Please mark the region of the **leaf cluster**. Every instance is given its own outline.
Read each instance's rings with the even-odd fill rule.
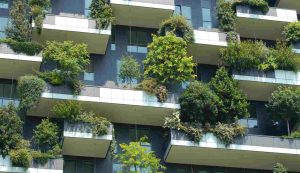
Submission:
[[[219,29],[220,29],[225,32],[235,31],[236,29],[236,15],[234,10],[232,7],[232,1],[222,0],[218,0],[217,3],[217,16],[219,23]]]
[[[139,79],[141,76],[140,70],[140,66],[138,62],[137,63],[136,59],[131,55],[127,56],[123,56],[121,59],[120,71],[119,75],[120,79],[121,79],[127,83],[132,84],[133,79]]]
[[[92,0],[90,7],[89,6],[90,12],[90,17],[96,20],[97,27],[100,29],[104,29],[108,27],[111,22],[112,24],[115,20],[115,19],[113,15],[113,11],[110,5],[110,4],[107,3],[106,0]]]
[[[300,23],[298,20],[297,22],[293,22],[289,23],[285,26],[284,27],[283,33],[282,33],[285,38],[287,42],[292,43],[294,43],[300,41]]]
[[[269,5],[267,1],[265,0],[234,0],[234,2],[233,6],[235,7],[237,5],[249,5],[251,7],[259,10],[263,13],[267,13],[269,10]]]

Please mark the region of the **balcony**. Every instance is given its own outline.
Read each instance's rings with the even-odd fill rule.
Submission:
[[[165,154],[165,161],[169,163],[173,163],[199,165],[242,168],[255,169],[272,170],[274,164],[277,162],[281,163],[288,167],[290,171],[300,171],[299,163],[300,161],[300,140],[290,140],[279,137],[248,135],[235,139],[234,143],[228,146],[226,146],[212,134],[205,134],[200,142],[196,143],[190,140],[186,134],[179,132],[175,130],[171,130],[171,137],[169,145]]]
[[[25,168],[19,167],[13,167],[11,161],[9,157],[5,157],[4,160],[1,156],[0,159],[0,173],[40,173],[38,172],[45,173],[63,173],[63,159],[52,159],[47,162],[44,166],[38,165],[34,163],[32,163],[30,167],[26,170]]]
[[[233,78],[239,81],[239,85],[240,87],[247,96],[248,99],[251,100],[263,101],[267,101],[269,97],[270,97],[272,92],[276,90],[278,86],[282,85],[300,87],[300,72],[287,71],[281,70],[277,70],[269,72],[263,73],[265,72],[259,72],[255,70],[250,70],[242,73],[234,72],[233,73]]]
[[[107,118],[113,122],[122,123],[137,124],[146,125],[161,126],[163,125],[165,116],[173,112],[174,110],[179,108],[179,104],[176,104],[177,96],[173,94],[169,94],[168,100],[164,103],[158,102],[156,96],[150,95],[143,91],[122,89],[117,89],[105,88],[93,86],[87,86],[83,89],[81,94],[78,96],[73,95],[67,87],[55,87],[49,86],[46,90],[42,95],[38,107],[30,112],[29,115],[34,116],[52,116],[51,109],[56,102],[60,100],[76,100],[82,103],[82,106],[87,110],[93,111],[97,114]]]
[[[63,15],[46,15],[45,19],[43,23],[43,29],[40,35],[36,32],[33,32],[33,39],[39,42],[44,43],[49,40],[64,41],[68,40],[73,41],[77,43],[85,43],[88,45],[88,49],[89,53],[101,54],[105,54],[107,46],[108,41],[111,34],[111,29],[110,27],[104,30],[98,29],[96,28],[96,24],[95,20],[91,19],[84,18],[83,16],[76,16],[72,14],[65,14]],[[33,22],[33,28],[35,25]]]
[[[27,74],[34,74],[36,69],[38,71],[40,67],[41,61],[42,63],[42,58],[41,54],[34,56],[29,56],[24,54],[20,54],[15,52],[6,44],[0,44],[0,78],[13,79],[17,79],[21,76]]]
[[[227,37],[226,33],[219,32],[218,30],[194,30],[194,36],[195,42],[189,46],[189,55],[192,55],[197,63],[208,64],[214,65],[218,65],[219,59],[219,49],[227,46],[227,42],[226,37]]]
[[[283,8],[289,9],[293,9],[297,10],[297,13],[300,13],[300,1],[294,0],[277,0],[277,3],[276,3],[278,7]]]
[[[91,125],[87,123],[76,123],[74,124],[66,122],[64,124],[64,130],[63,134],[64,138],[62,152],[63,150],[63,155],[79,156],[86,157],[101,158],[105,158],[107,154],[107,152],[113,139],[112,132],[114,127],[110,126],[108,131],[108,135],[98,136],[93,136],[92,131]]]
[[[237,31],[241,37],[252,38],[264,39],[269,40],[274,40],[281,39],[282,35],[283,27],[290,22],[294,22],[297,21],[297,14],[295,10],[291,10],[275,8],[270,8],[268,12],[264,14],[258,10],[252,9],[248,6],[237,6]]]
[[[110,0],[110,3],[112,7],[114,12],[114,16],[116,17],[116,24],[119,25],[134,26],[138,27],[153,28],[158,28],[161,22],[166,19],[170,17],[175,9],[175,4],[174,0]]]

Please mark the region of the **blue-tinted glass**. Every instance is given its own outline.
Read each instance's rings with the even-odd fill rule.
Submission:
[[[0,8],[4,9],[8,9],[8,0],[0,0]]]
[[[76,161],[65,160],[64,163],[64,168],[63,172],[66,173],[76,173]]]
[[[186,17],[188,20],[191,20],[192,16],[191,15],[191,7],[187,6],[183,6],[181,7],[182,9],[182,16]]]
[[[203,21],[208,22],[206,21],[211,21],[211,10],[207,8],[202,8]]]
[[[175,8],[174,14],[177,15],[181,15],[181,6],[180,5],[176,5]]]
[[[210,8],[211,5],[210,0],[202,0],[202,8]]]
[[[85,8],[84,12],[85,16],[89,16],[90,11],[89,8],[92,0],[85,0]]]
[[[8,23],[8,18],[2,17],[0,17],[0,32],[4,32],[6,27]]]

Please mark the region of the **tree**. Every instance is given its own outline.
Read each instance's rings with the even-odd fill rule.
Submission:
[[[45,11],[49,9],[51,7],[51,3],[50,0],[29,0],[29,4],[31,9],[31,14],[34,21],[36,27],[39,34],[41,33],[42,29],[43,22],[46,14]]]
[[[204,125],[205,123],[209,123],[213,124],[216,123],[217,119],[218,111],[217,105],[220,103],[219,99],[215,93],[211,91],[211,90],[207,85],[197,81],[191,83],[187,89],[183,92],[179,99],[180,107],[181,107],[180,111],[182,116],[187,117],[190,122],[200,122]]]
[[[34,133],[33,137],[35,142],[39,147],[40,148],[45,148],[43,147],[52,148],[58,144],[59,136],[58,138],[59,132],[59,128],[56,124],[49,121],[49,119],[43,119],[41,123],[35,127],[37,128],[34,129]]]
[[[173,33],[169,33],[165,36],[159,36],[153,35],[153,41],[148,47],[149,51],[148,52],[147,57],[143,62],[145,67],[144,76],[146,78],[154,78],[162,84],[169,84],[173,82],[182,82],[186,81],[193,80],[195,76],[194,73],[194,69],[193,69],[195,65],[192,58],[187,56],[187,43],[181,38],[176,37]]]
[[[276,163],[273,168],[273,173],[288,173],[287,168],[283,165],[280,163]]]
[[[297,89],[289,87],[280,87],[275,91],[273,92],[271,96],[267,105],[266,104],[267,109],[271,115],[271,117],[275,120],[285,120],[287,124],[287,127],[288,135],[290,135],[290,128],[289,121],[293,119],[297,119],[298,120],[300,116],[300,89]]]
[[[133,79],[138,79],[140,76],[140,66],[133,56],[123,56],[121,60],[120,72],[119,77],[124,81],[127,83],[131,84],[129,85],[131,86]]]
[[[26,13],[27,8],[26,3],[24,0],[14,0],[11,8],[9,13],[10,15],[10,23],[6,29],[5,30],[5,31],[7,38],[14,39],[12,40],[23,42],[28,41],[30,32],[29,27],[29,22],[28,18],[29,18]]]
[[[230,76],[229,77],[228,73],[224,67],[221,67],[216,73],[216,74],[212,79],[209,84],[210,87],[213,92],[218,96],[220,101],[218,105],[217,104],[218,110],[218,121],[220,122],[227,123],[231,123],[235,121],[235,118],[241,119],[249,116],[248,107],[249,105],[246,99],[246,97],[241,91],[238,87],[238,83]]]
[[[235,31],[236,23],[236,16],[235,12],[232,7],[232,2],[230,1],[222,0],[218,0],[217,5],[217,15],[219,22],[219,28],[224,31],[227,32],[231,31]]]
[[[165,169],[165,167],[160,164],[160,159],[159,159],[155,156],[154,152],[148,150],[140,145],[140,143],[145,141],[148,138],[143,138],[136,142],[130,142],[128,146],[128,144],[120,144],[121,150],[122,148],[122,153],[116,155],[116,158],[123,164],[125,169],[129,169],[131,168],[135,169],[129,173],[139,173],[144,170],[149,170],[150,172],[148,173],[163,173],[159,171],[161,171]]]
[[[17,114],[15,107],[11,104],[7,105],[9,106],[0,109],[0,153],[4,158],[7,154],[8,156],[9,151],[16,148],[22,138],[22,126],[23,124],[20,118]]]
[[[89,6],[90,12],[89,16],[96,20],[97,27],[101,29],[102,29],[106,28],[109,24],[113,22],[115,19],[113,16],[113,12],[111,6],[105,1],[107,0],[92,0],[90,7]]]

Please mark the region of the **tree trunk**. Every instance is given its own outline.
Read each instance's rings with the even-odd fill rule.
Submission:
[[[287,124],[288,136],[290,136],[290,129],[289,120],[288,119],[286,120]]]

